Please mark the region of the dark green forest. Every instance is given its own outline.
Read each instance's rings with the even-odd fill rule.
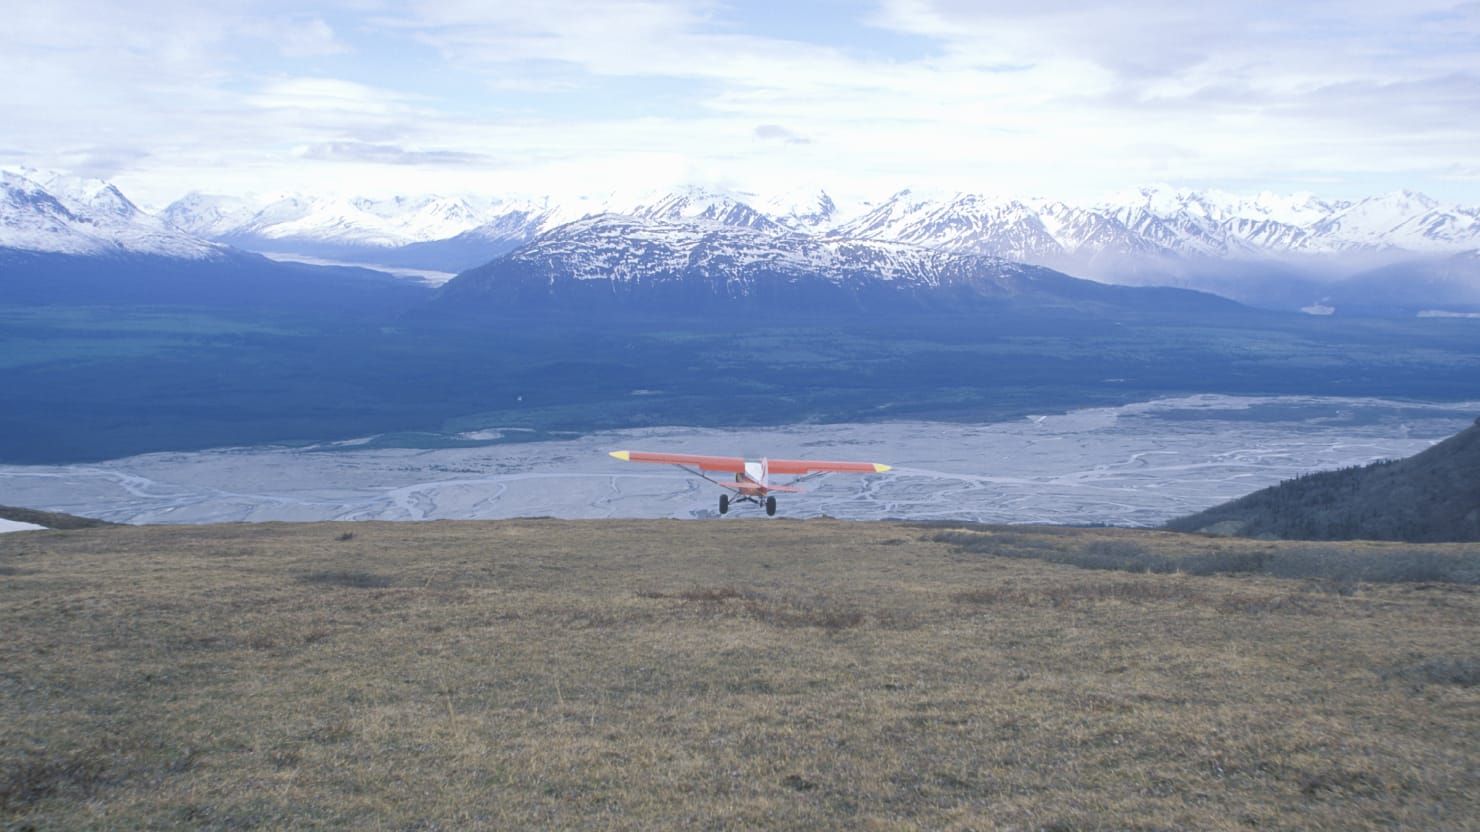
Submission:
[[[1412,457],[1304,475],[1202,512],[1172,521],[1167,527],[1177,532],[1211,531],[1253,537],[1318,540],[1367,539],[1418,542],[1480,541],[1480,419],[1476,425]]]
[[[399,431],[448,433],[492,426],[531,428],[528,438],[598,429],[663,425],[729,426],[913,419],[988,421],[1186,393],[1364,395],[1435,400],[1480,398],[1480,321],[1339,321],[1273,315],[1209,322],[1106,320],[1071,314],[854,317],[815,323],[766,319],[665,319],[543,315],[431,318],[408,314],[326,316],[317,310],[227,310],[222,308],[0,305],[0,463],[55,463],[97,460],[144,452],[272,442],[319,441]]]

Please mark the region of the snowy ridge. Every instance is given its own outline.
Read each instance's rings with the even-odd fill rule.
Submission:
[[[664,221],[696,220],[764,231],[781,231],[782,225],[735,198],[694,189],[686,191],[658,195],[652,202],[635,205],[628,213],[636,217]]]
[[[1091,203],[970,193],[924,194],[906,190],[851,211],[841,209],[826,192],[815,188],[773,195],[692,188],[624,195],[605,194],[562,200],[543,197],[423,196],[376,200],[283,195],[257,202],[193,194],[168,207],[163,218],[182,229],[211,239],[275,241],[303,240],[386,248],[460,238],[494,240],[519,245],[567,222],[607,212],[661,221],[702,220],[775,232],[787,231],[918,245],[954,252],[1003,257],[1106,277],[1126,263],[1175,260],[1276,261],[1334,255],[1401,257],[1403,253],[1433,255],[1480,248],[1480,209],[1443,204],[1417,193],[1403,192],[1350,201],[1328,201],[1308,193],[1244,195],[1156,186],[1125,191]]]
[[[1156,186],[1125,191],[1090,203],[979,194],[899,192],[883,200],[841,206],[824,190],[809,187],[769,194],[694,187],[636,193],[598,193],[564,199],[509,195],[404,195],[378,199],[283,193],[261,199],[193,193],[169,205],[158,217],[142,211],[110,183],[22,171],[0,179],[0,248],[94,256],[139,253],[194,259],[224,256],[227,246],[340,261],[455,272],[477,266],[552,234],[535,253],[571,238],[561,228],[596,217],[648,244],[661,237],[705,268],[733,262],[743,269],[842,271],[877,267],[890,279],[925,279],[924,251],[1001,258],[1113,282],[1193,286],[1259,304],[1276,285],[1251,282],[1249,265],[1320,282],[1405,261],[1434,260],[1480,249],[1480,209],[1451,205],[1408,191],[1354,200],[1324,200],[1308,193],[1247,195]],[[615,244],[585,254],[627,276],[661,265],[645,257],[658,249],[630,250],[618,258]],[[1321,300],[1322,289],[1285,282],[1283,291],[1300,294],[1294,309]],[[1472,260],[1444,264],[1447,284],[1464,283]],[[710,229],[691,244],[681,243],[686,227]],[[718,229],[744,230],[749,238],[727,238]]]
[[[1088,262],[1103,255],[1243,260],[1386,251],[1446,253],[1480,247],[1480,212],[1457,206],[1446,206],[1421,195],[1404,192],[1350,202],[1325,202],[1305,193],[1287,197],[1267,193],[1252,197],[1161,188],[1145,188],[1118,194],[1092,206],[1073,206],[1060,201],[1001,199],[966,193],[926,200],[904,190],[838,230],[861,238],[901,240],[958,251],[991,254],[1059,265]]]
[[[907,244],[761,229],[709,219],[664,220],[604,213],[568,223],[479,268],[463,272],[442,287],[434,303],[439,311],[460,314],[490,311],[515,315],[534,308],[609,313],[624,309],[644,314],[700,315],[748,311],[822,319],[856,313],[879,314],[1012,308],[1138,315],[1237,314],[1237,305],[1202,293],[1113,287],[1064,275],[1053,270],[989,256],[957,253]]]
[[[582,217],[606,213],[616,213],[657,220],[706,220],[778,231],[786,224],[748,205],[742,197],[695,188],[671,192],[652,191],[634,195],[606,194],[561,200],[546,197],[398,196],[385,199],[325,197],[287,193],[256,201],[237,197],[192,193],[165,208],[162,217],[178,228],[206,237],[221,240],[305,241],[386,248],[465,237],[525,242],[546,231]],[[821,201],[795,217],[795,222],[816,224],[820,217],[831,217],[831,202],[823,193]]]
[[[98,180],[84,180],[53,176],[42,177],[44,184],[19,173],[0,171],[0,248],[28,251],[93,256],[144,254],[199,260],[223,256],[228,248],[181,231],[140,210],[112,185]]]
[[[463,237],[527,241],[540,233],[580,217],[606,211],[621,202],[611,195],[558,201],[545,197],[487,197],[467,195],[396,196],[384,199],[354,198],[283,193],[262,199],[192,193],[166,207],[160,216],[176,228],[201,236],[224,241],[292,242],[302,241],[376,248],[390,248]],[[696,217],[703,211],[685,203],[679,195],[667,195],[649,205],[622,205],[626,212],[657,217],[684,218]]]
[[[489,207],[476,205],[461,197],[396,197],[385,200],[310,197],[301,195],[282,195],[259,205],[247,199],[193,193],[167,207],[162,216],[167,222],[185,231],[214,238],[309,239],[324,242],[351,243],[370,246],[392,247],[430,239],[444,239],[477,228],[489,220]]]
[[[932,288],[959,278],[974,267],[999,277],[1026,275],[1041,270],[997,258],[971,257],[906,244],[814,236],[763,225],[731,224],[704,216],[699,219],[668,220],[612,214],[589,217],[561,226],[506,257],[508,263],[553,270],[572,279],[622,282],[678,280],[697,275],[709,281],[743,281],[760,274],[796,278],[817,278],[837,283],[865,274],[874,279]]]
[[[799,231],[815,232],[827,230],[838,224],[843,213],[831,196],[823,189],[815,188],[785,193],[774,194],[760,198],[757,202],[761,211],[784,226]]]

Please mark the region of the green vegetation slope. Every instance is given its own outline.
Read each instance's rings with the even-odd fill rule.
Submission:
[[[1430,542],[1480,540],[1480,419],[1477,424],[1421,453],[1405,459],[1305,475],[1196,514],[1168,523],[1169,530],[1290,539],[1344,540],[1361,539]]]
[[[33,509],[0,505],[0,519],[41,525],[49,529],[69,530],[114,525],[106,521],[57,512],[50,512]]]

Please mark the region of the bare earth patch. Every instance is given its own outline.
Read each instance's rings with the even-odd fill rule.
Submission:
[[[1151,532],[983,527],[961,530],[844,522],[505,521],[416,523],[290,524],[82,529],[0,537],[0,828],[660,828],[1019,829],[1474,828],[1480,812],[1474,773],[1480,769],[1480,591],[1472,584],[1432,578],[1469,575],[1477,547],[1351,544],[1328,560],[1308,544],[1226,541]]]

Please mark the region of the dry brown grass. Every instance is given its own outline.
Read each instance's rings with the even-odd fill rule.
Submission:
[[[1162,829],[1459,829],[1480,826],[1480,687],[1475,686],[1480,600],[1473,585],[1360,583],[1337,591],[1308,580],[1095,571],[1038,560],[1043,553],[1110,552],[1128,540],[1156,554],[1265,551],[1289,545],[1102,530],[1017,530],[971,547],[933,540],[939,529],[831,522],[518,522],[355,525],[264,525],[93,529],[4,535],[0,551],[0,827],[20,829],[330,827],[389,829],[531,828]]]

